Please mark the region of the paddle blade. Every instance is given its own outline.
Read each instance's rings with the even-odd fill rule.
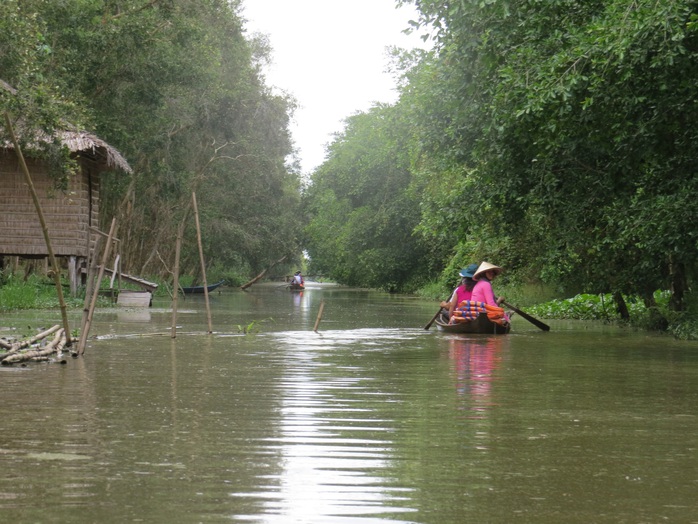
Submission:
[[[530,322],[535,325],[540,329],[544,331],[549,331],[551,327],[544,323],[512,305],[508,303],[503,301],[502,303]]]

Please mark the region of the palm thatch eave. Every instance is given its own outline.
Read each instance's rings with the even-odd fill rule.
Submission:
[[[133,172],[131,167],[121,153],[115,148],[93,134],[85,131],[72,130],[72,125],[65,125],[63,129],[56,130],[52,136],[44,131],[28,131],[20,124],[16,130],[16,134],[25,139],[29,148],[36,147],[40,143],[50,143],[56,139],[69,150],[72,155],[86,159],[95,163],[102,169],[111,170],[119,170],[129,174]],[[0,78],[0,88],[14,96],[18,91]],[[15,148],[11,140],[0,141],[0,148],[11,150]],[[0,133],[6,135],[4,127],[0,122]]]

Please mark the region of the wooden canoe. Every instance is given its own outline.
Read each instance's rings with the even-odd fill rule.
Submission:
[[[194,286],[190,287],[181,287],[183,293],[188,294],[204,294],[204,286]],[[213,284],[206,286],[209,293],[211,292],[223,284],[226,280],[223,280]]]
[[[510,330],[510,325],[503,326],[493,322],[488,319],[486,313],[481,313],[477,318],[471,321],[454,324],[449,324],[447,319],[443,314],[436,318],[436,323],[443,332],[454,333],[493,334],[507,334]]]
[[[290,285],[289,283],[289,289],[292,291],[303,291],[304,289],[304,285],[295,283],[291,283]]]

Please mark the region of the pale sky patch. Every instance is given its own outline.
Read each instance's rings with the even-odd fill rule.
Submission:
[[[409,48],[425,46],[416,34],[406,35],[402,32],[417,15],[412,6],[397,8],[394,0],[244,0],[242,15],[247,21],[246,28],[249,33],[259,32],[267,35],[273,48],[272,64],[266,71],[267,83],[294,96],[299,104],[291,130],[300,157],[302,171],[307,174],[323,162],[326,144],[332,140],[332,135],[342,130],[342,120],[359,111],[367,111],[375,102],[392,103],[397,100],[396,82],[392,75],[386,72],[390,63],[387,51],[388,45]]]

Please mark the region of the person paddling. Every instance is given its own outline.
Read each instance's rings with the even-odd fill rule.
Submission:
[[[471,299],[472,292],[476,283],[473,278],[474,273],[478,269],[478,265],[474,263],[463,269],[458,273],[461,277],[461,282],[454,290],[449,300],[441,303],[441,307],[448,310],[448,317],[450,318],[455,308],[464,301]]]
[[[292,282],[292,284],[294,284],[298,286],[304,286],[304,280],[302,276],[301,271],[297,271],[294,275]]]
[[[473,275],[473,278],[476,282],[472,292],[471,300],[475,302],[483,302],[488,305],[494,306],[498,306],[506,299],[503,297],[495,297],[492,285],[492,281],[501,274],[502,268],[483,261]]]

